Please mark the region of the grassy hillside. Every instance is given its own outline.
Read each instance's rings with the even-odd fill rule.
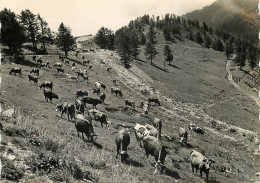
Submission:
[[[53,66],[54,62],[59,62],[58,55],[42,56],[44,62],[49,61],[52,68],[40,69],[40,83],[46,80],[52,81],[54,85],[54,92],[59,95],[59,99],[49,103],[44,101],[43,92],[37,85],[29,82],[27,76],[30,70],[36,66],[31,55],[24,56],[28,61],[26,65],[9,63],[7,56],[1,66],[2,85],[1,100],[3,112],[15,105],[13,117],[2,117],[3,131],[2,135],[1,158],[4,165],[2,169],[2,183],[12,179],[21,182],[139,182],[205,182],[198,174],[192,174],[189,157],[190,151],[194,149],[201,152],[216,161],[209,173],[209,182],[229,182],[237,183],[252,182],[257,180],[255,173],[259,171],[259,152],[257,148],[259,128],[258,111],[255,102],[242,91],[236,89],[227,79],[226,60],[224,53],[205,48],[198,44],[184,38],[185,30],[182,39],[174,37],[174,42],[166,42],[162,32],[155,29],[156,48],[160,52],[154,60],[154,65],[150,65],[144,54],[144,46],[139,47],[140,55],[138,60],[134,60],[132,67],[128,70],[121,65],[118,54],[114,52],[100,49],[93,53],[80,53],[78,60],[73,52],[69,53],[70,65],[76,61],[76,68],[87,69],[87,67],[81,65],[83,54],[93,67],[92,71],[88,69],[89,82],[81,80],[77,81],[68,80],[68,75],[76,75],[69,66],[64,65],[65,73],[57,73]],[[97,80],[107,85],[106,96],[107,94],[106,104],[97,106],[98,110],[106,113],[113,124],[110,130],[101,127],[99,122],[93,121],[94,130],[99,136],[94,144],[84,141],[78,137],[74,124],[65,117],[61,118],[59,113],[55,111],[56,104],[64,102],[74,103],[76,89],[86,89],[92,97],[98,97],[90,92]],[[136,122],[141,124],[150,123],[150,118],[159,117],[163,120],[162,133],[170,138],[163,137],[163,144],[167,146],[169,153],[166,158],[166,171],[161,174],[153,174],[154,168],[149,164],[155,160],[151,157],[146,158],[143,149],[139,147],[135,139],[133,127]],[[114,141],[117,130],[124,127],[129,128],[131,141],[128,151],[130,157],[126,163],[122,163],[116,157],[116,146]],[[191,133],[189,138],[187,147],[181,144],[178,131],[181,126],[186,128],[191,122],[204,128],[207,133],[202,136]],[[147,101],[148,97],[158,97],[162,106],[152,105],[148,115],[144,115],[142,108],[138,107],[142,101]],[[172,65],[163,66],[164,58],[162,52],[165,43],[169,44],[175,56]],[[123,93],[123,98],[110,94],[110,88],[115,77],[118,81],[119,87]],[[126,98],[136,101],[136,109],[133,111],[123,105]],[[23,72],[21,77],[8,74],[12,67],[21,67]],[[112,67],[111,73],[106,71],[106,67]],[[232,64],[232,72],[238,72]],[[60,51],[54,48],[53,53]],[[212,126],[212,122],[216,122],[216,126]],[[252,89],[247,87],[249,93]],[[143,94],[144,89],[148,94]],[[106,64],[101,64],[102,60]],[[88,105],[89,109],[93,106]]]

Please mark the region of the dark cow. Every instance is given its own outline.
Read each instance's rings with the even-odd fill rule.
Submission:
[[[106,85],[100,82],[99,82],[101,86],[105,91],[106,89]]]
[[[36,56],[35,55],[32,57],[33,61],[36,61]]]
[[[38,77],[36,76],[34,76],[30,74],[28,75],[29,81],[33,81],[34,83],[38,83]]]
[[[107,67],[106,69],[109,73],[112,68],[111,67]]]
[[[72,67],[75,67],[75,63],[72,63]]]
[[[77,98],[80,97],[88,96],[88,92],[86,90],[82,91],[84,90],[77,90],[76,92],[76,96]]]
[[[205,131],[204,129],[194,124],[190,124],[189,127],[190,132],[194,131],[195,132],[198,134],[196,135],[200,134],[201,136],[204,135]]]
[[[60,67],[58,67],[56,68],[58,73],[60,72],[64,73],[64,69]]]
[[[52,102],[53,97],[54,99],[58,99],[59,98],[57,94],[56,94],[51,91],[44,90],[43,93],[44,93],[45,101],[49,102],[48,101],[49,98],[50,102]]]
[[[112,80],[114,86],[117,86],[117,80],[115,79]]]
[[[90,64],[88,68],[89,69],[91,70],[92,69],[92,65]]]
[[[112,94],[115,93],[117,97],[119,95],[121,98],[123,96],[122,91],[118,88],[111,87],[111,92]]]
[[[39,76],[39,69],[37,68],[33,68],[30,72],[30,74],[33,73]]]
[[[154,102],[155,103],[159,105],[160,107],[160,103],[158,98],[148,98],[148,103]]]
[[[82,65],[86,65],[87,63],[87,61],[83,61],[82,64]]]
[[[21,77],[22,73],[21,68],[12,68],[9,73],[11,75],[13,72],[16,77],[16,74],[19,74]]]
[[[95,50],[94,49],[90,49],[90,52],[95,52]]]
[[[156,162],[155,169],[155,173],[159,170],[163,171],[162,170],[162,168],[164,164],[167,152],[166,151],[166,147],[161,144],[160,140],[155,137],[148,135],[144,137],[143,140],[144,147],[147,158],[150,156],[148,155],[154,156]]]
[[[82,57],[83,61],[85,58],[84,54]],[[84,50],[83,51],[84,53]]]
[[[93,106],[93,108],[97,109],[96,108],[96,107],[98,104],[102,104],[102,100],[94,98],[93,98],[87,96],[83,97],[83,102],[86,107],[86,103],[94,105]]]
[[[83,114],[84,116],[84,112],[85,108],[84,104],[81,100],[77,99],[75,101],[76,110],[78,114]]]
[[[92,137],[96,136],[94,132],[93,126],[90,120],[86,119],[83,115],[79,114],[77,114],[76,117],[75,125],[78,135],[79,138],[79,132],[83,133],[82,134],[82,138],[84,141],[84,132],[87,137],[89,142],[89,138],[91,142],[94,142],[94,138]]]
[[[43,86],[44,90],[46,88],[50,88],[52,92],[53,87],[53,83],[50,81],[45,81],[38,87],[42,88]]]
[[[133,110],[135,107],[135,102],[128,99],[125,99],[125,106],[130,106]]]
[[[100,98],[98,99],[102,100],[103,105],[105,103],[106,95],[105,93],[101,93]]]
[[[53,65],[55,66],[60,67],[62,67],[62,64],[57,62]]]
[[[181,143],[183,143],[183,140],[184,142],[187,146],[188,141],[189,131],[184,128],[181,127],[179,130],[179,135],[181,139],[180,140]]]
[[[87,81],[88,83],[88,75],[84,73],[83,76],[84,81]]]
[[[78,78],[81,77],[83,78],[84,74],[84,72],[80,70],[76,72],[78,76]]]
[[[203,171],[206,175],[206,179],[208,182],[208,176],[210,168],[212,163],[215,163],[215,161],[207,158],[201,154],[201,153],[194,150],[192,150],[190,154],[190,158],[191,162],[192,171],[194,174],[194,167],[196,170],[196,174],[198,169],[200,170],[200,175],[202,179],[202,173]]]
[[[96,93],[98,96],[100,93],[100,88],[94,88],[92,92],[92,93]]]
[[[130,136],[127,130],[125,129],[121,129],[118,133],[116,137],[115,142],[117,147],[117,151],[116,158],[118,158],[119,153],[121,156],[121,162],[124,162],[126,158],[128,158],[129,157],[127,151],[127,147],[129,146],[130,142]]]
[[[107,115],[101,112],[94,112],[93,114],[95,117],[95,119],[100,121],[101,125],[102,129],[103,128],[103,124],[106,124],[107,128],[109,129],[110,120],[109,122]]]
[[[59,59],[62,61],[64,61],[64,60],[63,56],[59,55]]]
[[[155,118],[151,120],[154,127],[158,130],[159,134],[159,139],[161,139],[161,135],[162,125],[162,120],[158,118]]]
[[[41,64],[42,62],[41,56],[36,62],[38,63],[36,64]]]
[[[75,120],[75,108],[74,104],[63,102],[65,103],[56,105],[56,109],[57,113],[59,110],[61,113],[61,118],[65,112],[66,114],[67,112],[68,121],[70,116],[71,121],[74,117]]]

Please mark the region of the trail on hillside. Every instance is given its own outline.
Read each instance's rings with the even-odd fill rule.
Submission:
[[[228,74],[228,78],[229,82],[239,90],[245,94],[246,95],[252,98],[256,103],[259,108],[260,108],[260,102],[259,98],[255,97],[255,96],[250,94],[244,90],[237,84],[234,82],[232,72],[231,73],[230,68],[231,60],[228,60],[226,66],[226,70]]]

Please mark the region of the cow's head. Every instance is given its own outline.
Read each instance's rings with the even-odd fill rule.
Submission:
[[[59,99],[58,95],[54,93],[52,93],[52,97],[55,99]]]
[[[62,104],[57,104],[56,107],[56,112],[58,112],[62,110]]]

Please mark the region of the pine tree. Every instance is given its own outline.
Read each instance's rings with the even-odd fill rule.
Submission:
[[[1,32],[1,42],[3,45],[7,45],[9,47],[10,53],[14,55],[16,61],[21,51],[21,47],[22,45],[26,40],[25,34],[24,33],[22,27],[17,20],[15,14],[9,10],[7,10],[6,8],[0,12],[0,20],[2,25]]]
[[[258,51],[257,47],[252,44],[250,44],[248,50],[248,57],[249,63],[251,68],[255,68],[257,64],[257,59]]]
[[[139,54],[138,45],[138,38],[136,33],[134,32],[131,33],[131,39],[130,37],[131,40],[131,44],[130,42],[131,47],[131,51],[132,53],[131,54],[136,60]]]
[[[196,41],[198,44],[202,44],[203,42],[203,40],[200,32],[197,32],[196,37]]]
[[[228,60],[230,56],[230,55],[234,53],[234,49],[232,44],[230,42],[226,42],[225,54],[226,54]]]
[[[27,36],[27,39],[31,42],[33,46],[34,54],[38,53],[37,52],[37,39],[38,31],[39,29],[37,20],[36,15],[34,15],[31,11],[27,9],[27,10],[22,11],[19,17],[22,25],[24,27],[26,36]]]
[[[101,27],[98,31],[94,39],[95,43],[100,46],[100,48],[104,49],[108,49],[112,50],[114,46],[114,42],[115,38],[112,30],[109,29],[104,27]]]
[[[168,63],[169,61],[169,66],[170,64],[170,63],[173,59],[172,51],[169,46],[170,45],[165,45],[164,48],[164,54],[165,58],[164,67],[165,65],[166,60]]]
[[[149,59],[151,62],[150,62],[152,66],[153,62],[152,61],[158,53],[155,48],[154,44],[153,44],[150,42],[149,41],[146,45],[145,50],[145,54],[148,60]]]
[[[154,27],[151,25],[150,24],[148,35],[147,35],[150,42],[153,44],[155,43],[154,38],[155,33],[154,32]]]
[[[43,52],[46,53],[46,47],[45,45],[47,41],[48,43],[48,31],[51,31],[49,30],[48,29],[48,24],[38,13],[37,18],[39,22],[39,26],[40,28],[38,36],[39,41],[43,44]]]
[[[163,29],[163,33],[165,40],[169,41],[171,39],[169,27],[167,26],[166,25]]]
[[[75,42],[72,35],[71,34],[71,30],[62,23],[61,23],[58,29],[58,33],[56,38],[57,44],[65,53],[66,58],[67,56],[69,51],[72,50],[72,46]]]
[[[205,46],[206,48],[210,48],[210,47],[212,43],[211,38],[206,34],[205,33],[204,40]]]
[[[146,43],[146,38],[143,32],[142,31],[139,37],[139,44],[141,45],[145,45]]]

